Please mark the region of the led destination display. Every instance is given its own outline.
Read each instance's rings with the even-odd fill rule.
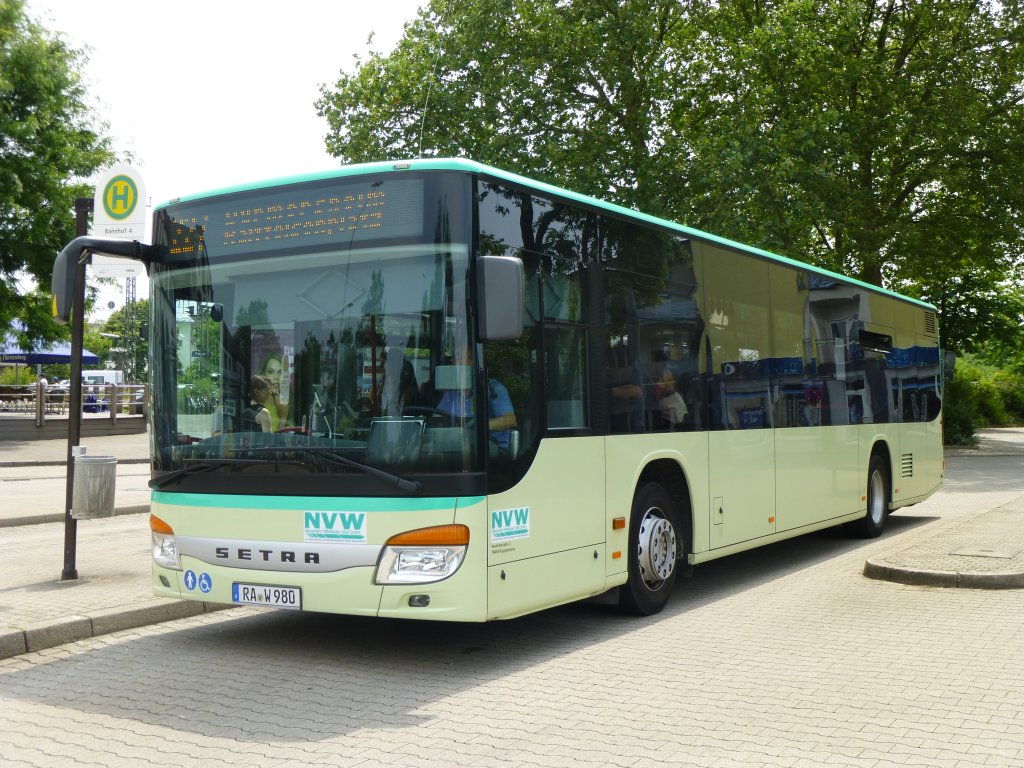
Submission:
[[[424,223],[424,187],[421,178],[392,180],[366,180],[281,188],[268,191],[257,190],[249,194],[203,201],[201,215],[188,203],[168,208],[173,223],[168,237],[171,256],[192,254],[201,247],[210,255],[227,255],[234,252],[250,253],[274,248],[344,244],[384,238],[421,237]]]

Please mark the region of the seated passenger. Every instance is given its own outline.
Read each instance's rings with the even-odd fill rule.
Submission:
[[[271,415],[265,404],[271,399],[271,384],[266,378],[256,375],[251,378],[250,387],[251,396],[249,406],[242,412],[242,431],[259,432],[271,432]]]
[[[416,406],[420,404],[419,389],[416,380],[415,372],[412,364],[405,356],[394,353],[390,348],[385,350],[382,357],[383,371],[380,387],[380,414],[388,416],[401,416],[404,408]]]
[[[656,397],[659,406],[660,422],[661,428],[676,429],[681,428],[688,414],[688,409],[682,396],[678,391],[676,379],[667,365],[664,365],[655,384]]]

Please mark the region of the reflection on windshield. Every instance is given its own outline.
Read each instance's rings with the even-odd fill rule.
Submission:
[[[331,450],[342,462],[316,462],[316,472],[338,473],[346,460],[399,473],[414,471],[465,471],[475,468],[477,431],[472,406],[441,410],[442,401],[474,402],[473,345],[466,312],[468,257],[465,247],[430,245],[267,257],[207,264],[202,268],[160,272],[154,276],[154,327],[173,328],[177,350],[153,360],[158,420],[168,426],[154,430],[164,471],[182,469],[189,461],[255,457],[270,448]]]

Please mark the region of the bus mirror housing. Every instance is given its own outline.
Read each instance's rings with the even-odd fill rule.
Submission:
[[[476,263],[479,304],[479,339],[486,341],[518,340],[523,331],[523,283],[524,271],[521,259],[511,256],[486,255],[478,258]]]
[[[65,246],[55,258],[51,288],[51,308],[53,317],[58,323],[65,324],[70,320],[72,307],[76,298],[73,294],[75,274],[84,255],[93,253],[142,261],[148,270],[152,260],[153,246],[143,244],[138,241],[121,240],[83,236],[75,239]]]
[[[77,266],[77,259],[72,257],[66,248],[59,252],[55,260],[54,265],[51,288],[51,314],[59,324],[66,324],[70,319],[72,307],[75,270]]]

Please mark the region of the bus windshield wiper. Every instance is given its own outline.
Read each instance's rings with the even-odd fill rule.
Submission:
[[[149,486],[154,489],[159,489],[176,479],[183,476],[208,472],[221,467],[231,465],[284,464],[303,464],[304,462],[288,460],[238,458],[205,458],[188,463],[185,467],[167,472],[153,478],[149,482]]]
[[[406,479],[387,471],[354,460],[337,453],[331,448],[304,447],[290,446],[287,451],[294,452],[297,456],[309,459],[322,459],[332,464],[354,468],[410,493],[418,492],[423,485],[418,481]]]

